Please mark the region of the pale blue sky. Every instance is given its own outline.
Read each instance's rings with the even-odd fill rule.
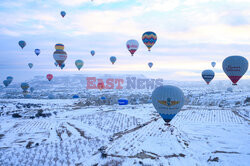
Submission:
[[[0,79],[2,80],[11,74],[17,80],[23,81],[31,78],[35,75],[45,75],[50,72],[55,76],[60,75],[105,73],[130,73],[143,74],[147,76],[181,81],[186,80],[201,80],[201,72],[205,69],[211,69],[211,61],[217,62],[215,69],[216,75],[215,79],[227,79],[222,70],[221,63],[225,57],[236,54],[244,56],[250,61],[250,0],[244,0],[131,0],[89,0],[0,0]],[[54,45],[59,42],[64,44],[68,57],[65,68],[61,70],[55,67],[53,57]],[[158,39],[150,54],[140,38],[144,32],[149,30],[157,33]],[[125,45],[128,39],[135,39],[139,41],[140,46],[134,57],[129,54]],[[73,62],[78,59],[82,59],[85,63],[83,69],[79,72]],[[27,45],[22,51],[17,44],[19,40],[25,40]],[[109,56],[117,56],[117,63],[112,66],[109,60]],[[41,54],[37,57],[34,53],[35,48],[41,49]],[[67,11],[67,15],[63,19],[60,15],[61,10]],[[93,58],[89,52],[93,49],[97,52]],[[147,65],[151,61],[155,64],[150,70]],[[30,70],[27,65],[31,62],[35,66]],[[244,78],[250,79],[249,69]]]

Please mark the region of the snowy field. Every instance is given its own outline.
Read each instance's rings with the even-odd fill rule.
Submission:
[[[111,102],[98,100],[90,102],[85,98],[77,99],[10,99],[6,98],[6,91],[2,91],[0,102],[0,165],[36,165],[76,165],[80,166],[97,165],[163,165],[178,165],[182,166],[201,165],[249,166],[250,160],[250,128],[249,124],[250,120],[249,116],[250,108],[250,89],[246,86],[235,88],[233,92],[228,92],[224,89],[220,88],[215,89],[210,87],[199,88],[195,87],[182,87],[185,94],[185,105],[175,118],[171,122],[171,126],[167,126],[158,114],[148,99],[150,99],[150,91],[140,94],[136,92],[124,93],[123,96],[130,96],[130,101],[137,95],[143,96],[130,104],[125,106],[121,106]],[[112,92],[101,92],[107,96]],[[101,94],[96,92],[94,96],[98,97]],[[15,113],[21,116],[14,118]],[[144,99],[148,96],[147,100]]]

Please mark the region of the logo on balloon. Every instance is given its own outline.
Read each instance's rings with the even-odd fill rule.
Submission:
[[[171,101],[170,97],[169,99],[168,97],[166,101],[162,100],[158,100],[158,104],[159,103],[166,106],[170,107],[171,106],[176,105],[180,103],[180,101]]]

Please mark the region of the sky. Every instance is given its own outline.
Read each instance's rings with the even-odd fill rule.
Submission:
[[[215,80],[228,80],[222,69],[222,63],[225,58],[231,55],[242,55],[250,62],[250,0],[244,0],[92,0],[0,0],[0,80],[4,80],[8,75],[13,76],[16,81],[30,80],[34,75],[45,75],[50,73],[56,76],[64,75],[83,74],[93,75],[97,74],[143,74],[147,77],[181,81],[202,81],[201,72],[206,69],[212,69],[211,62],[216,61],[215,74]],[[69,58],[65,61],[66,67],[62,70],[54,66],[53,52],[55,43],[63,43]],[[142,34],[147,31],[156,32],[158,40],[149,53],[141,40]],[[126,47],[126,41],[135,38],[139,43],[139,48],[132,58]],[[78,59],[84,60],[84,67],[78,72],[74,62]],[[19,40],[25,40],[27,44],[23,51],[18,45]],[[110,56],[117,56],[117,62],[113,66],[109,60]],[[37,57],[33,51],[38,47],[42,53]],[[242,79],[250,79],[250,69]],[[60,11],[66,11],[66,16],[62,19]],[[93,58],[90,54],[90,50],[95,50],[96,54]],[[148,62],[154,62],[152,69],[148,68]],[[34,67],[30,70],[27,63],[33,63]]]

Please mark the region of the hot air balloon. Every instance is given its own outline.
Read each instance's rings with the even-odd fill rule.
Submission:
[[[33,64],[32,63],[28,63],[29,68],[31,69],[33,66]]]
[[[182,91],[182,90],[177,87],[169,85],[165,85],[158,87],[153,91],[152,96],[152,102],[155,108],[160,115],[163,119],[167,123],[171,121],[178,112],[180,111],[184,104],[184,95]]]
[[[20,41],[19,41],[18,45],[19,43],[19,45],[22,49],[26,46],[26,42],[22,40]]]
[[[93,57],[95,55],[95,51],[93,50],[90,52]]]
[[[4,80],[3,83],[5,86],[6,87],[11,83],[7,80]]]
[[[104,100],[106,100],[106,98],[107,97],[103,96],[99,99]]]
[[[58,64],[56,61],[54,64],[57,68]]]
[[[34,89],[32,86],[30,89],[31,94],[32,92],[33,94]]]
[[[9,82],[9,84],[13,81],[13,77],[11,76],[9,76],[6,78]]]
[[[128,105],[128,99],[126,99],[120,98],[122,99],[118,99],[118,104],[121,105]]]
[[[37,56],[40,54],[40,49],[35,49],[35,51],[34,51]]]
[[[104,83],[103,82],[99,82],[97,85],[97,88],[101,91],[103,88],[104,90]]]
[[[62,69],[66,66],[65,65],[64,63],[60,65],[61,70]]]
[[[81,69],[84,63],[82,60],[77,60],[76,59],[75,64],[79,71]]]
[[[23,92],[27,92],[28,88],[29,88],[29,84],[27,83],[21,83],[21,87],[23,90]]]
[[[47,74],[47,76],[46,76],[49,81],[51,81],[53,79],[53,75],[51,74]]]
[[[66,12],[65,11],[61,11],[61,13],[60,13],[63,18],[66,14]]]
[[[247,71],[248,67],[248,63],[247,59],[241,56],[234,55],[236,56],[230,56],[226,58],[223,62],[222,66],[225,73],[229,78],[232,81],[233,85],[238,85],[236,84],[240,79]]]
[[[76,99],[80,97],[77,95],[73,95],[73,97],[71,98]]]
[[[216,63],[217,62],[211,62],[212,67],[215,67]]]
[[[153,65],[153,63],[151,62],[149,62],[148,65],[151,69]]]
[[[151,48],[153,45],[154,45],[157,40],[157,37],[155,33],[150,31],[147,31],[149,32],[146,32],[142,35],[142,39],[143,43],[147,46],[148,50],[149,52]]]
[[[215,74],[212,70],[204,70],[202,73],[202,77],[205,81],[208,85],[213,78],[214,78]]]
[[[116,61],[116,57],[115,56],[111,56],[110,59],[110,60],[112,63],[113,65]]]
[[[139,44],[137,40],[135,40],[131,39],[133,40],[128,40],[126,44],[127,48],[133,57],[134,54],[137,50],[139,46]]]
[[[60,44],[56,44],[55,46],[56,50],[53,55],[54,58],[58,65],[61,66],[61,63],[62,65],[67,58],[67,53],[62,49],[64,49],[64,45],[59,43]]]

